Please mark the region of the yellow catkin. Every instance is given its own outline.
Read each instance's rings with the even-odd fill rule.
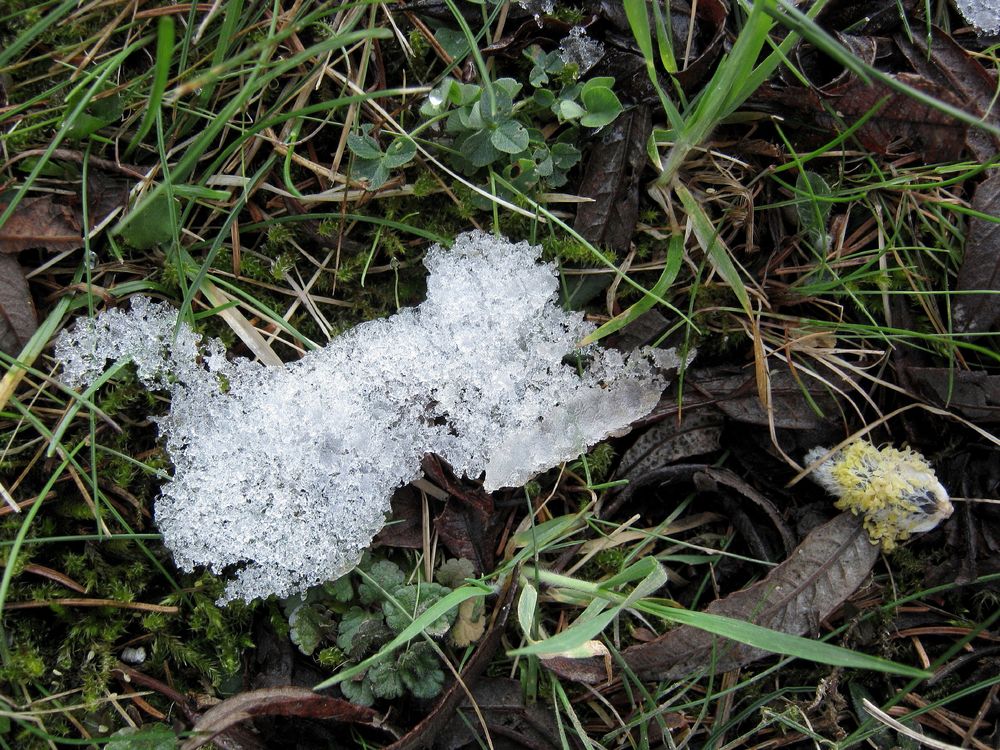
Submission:
[[[873,543],[880,543],[885,551],[889,551],[912,534],[930,530],[953,513],[953,509],[946,491],[938,481],[932,468],[922,455],[910,449],[901,450],[887,446],[880,448],[867,441],[858,440],[835,453],[815,470],[813,478],[838,499],[835,504],[838,509],[849,511],[860,517]],[[805,460],[811,464],[827,453],[827,449],[817,448],[808,453]]]

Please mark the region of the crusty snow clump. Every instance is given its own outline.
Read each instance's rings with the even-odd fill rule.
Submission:
[[[1000,0],[956,0],[956,4],[963,17],[976,28],[977,32],[982,35],[994,35],[1000,32]]]
[[[158,424],[175,469],[156,504],[155,520],[180,569],[203,565],[218,573],[235,571],[223,601],[291,594],[349,572],[384,524],[392,491],[419,476],[421,457],[432,452],[447,460],[460,475],[484,477],[487,490],[523,484],[536,473],[573,458],[602,438],[623,431],[654,408],[665,383],[647,359],[593,346],[586,350],[584,374],[563,359],[593,328],[579,313],[564,312],[556,302],[557,280],[552,264],[538,264],[539,248],[474,232],[458,237],[452,249],[432,248],[424,261],[429,271],[427,301],[390,317],[361,324],[286,367],[266,367],[244,359],[228,360],[219,341],[205,340],[178,321],[171,306],[133,297],[131,311],[110,310],[80,323],[60,338],[55,349],[67,382],[77,386],[92,383],[111,361],[132,360],[145,384],[169,391],[172,409]]]

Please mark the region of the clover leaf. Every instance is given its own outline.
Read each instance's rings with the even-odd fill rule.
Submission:
[[[399,566],[389,560],[380,560],[369,567],[365,570],[370,580],[365,580],[358,585],[358,598],[363,605],[370,605],[376,602],[385,601],[387,595],[391,595],[396,588],[403,584],[405,577]]]
[[[401,632],[415,619],[441,598],[450,593],[451,589],[436,583],[421,583],[398,588],[394,593],[395,602],[385,601],[382,606],[386,624],[396,633]],[[423,632],[433,637],[440,637],[447,633],[454,621],[455,613],[453,609],[425,628]]]
[[[516,154],[528,148],[529,138],[528,131],[515,120],[511,119],[500,122],[491,135],[490,141],[497,150],[510,154]]]
[[[305,655],[311,656],[331,626],[329,614],[320,608],[306,603],[302,603],[295,607],[288,616],[289,634],[291,639]]]
[[[392,170],[407,165],[416,154],[416,143],[406,135],[396,135],[384,152],[376,141],[370,134],[371,124],[363,126],[361,134],[353,133],[348,136],[348,147],[355,157],[354,170],[355,175],[367,181],[367,190],[376,190],[387,181]]]
[[[431,699],[440,693],[444,680],[444,675],[439,666],[436,654],[427,642],[415,644],[401,654],[398,659],[397,664],[399,676],[405,686],[414,697],[422,699]]]
[[[580,118],[580,122],[584,127],[600,128],[612,122],[623,110],[621,102],[611,89],[615,79],[608,77],[592,78],[584,84],[581,93],[581,100],[587,112]]]

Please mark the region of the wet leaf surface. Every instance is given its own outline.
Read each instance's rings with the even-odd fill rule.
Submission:
[[[954,411],[979,424],[1000,423],[1000,376],[981,371],[957,371],[944,368],[931,368],[911,367],[908,371],[909,378],[934,405]]]
[[[583,197],[591,198],[592,202],[580,204],[573,228],[597,247],[609,248],[621,254],[628,253],[638,217],[640,176],[647,160],[645,148],[652,126],[648,106],[640,106],[624,113],[600,133],[590,153],[578,192]]]
[[[902,93],[896,92],[879,82],[868,84],[852,75],[833,91],[795,86],[784,87],[762,86],[751,100],[782,116],[815,127],[826,137],[842,131],[875,109],[876,114],[868,118],[854,133],[854,137],[866,148],[880,154],[900,153],[908,149],[917,152],[927,163],[956,161],[964,149],[968,125]],[[954,107],[962,108],[962,102],[950,89],[916,74],[900,73],[893,76],[898,82]]]
[[[1000,223],[973,216],[969,221],[963,260],[959,270],[955,295],[952,302],[954,325],[956,332],[981,333],[995,331],[1000,323],[1000,251]],[[979,185],[972,200],[972,209],[991,217],[1000,217],[1000,172],[993,175]]]
[[[904,9],[904,12],[908,17],[914,5],[914,0],[840,0],[826,4],[816,20],[825,28],[836,31],[844,31],[849,29],[856,34],[878,34],[890,33],[900,28],[902,24],[900,9]]]
[[[36,310],[22,268],[16,259],[11,256],[0,255],[0,351],[15,357],[31,337],[38,325]]]
[[[551,712],[537,704],[526,705],[521,683],[510,678],[483,678],[472,690],[472,697],[481,713],[492,736],[494,748],[542,750],[559,747],[558,730]],[[482,729],[467,697],[434,745],[441,750],[457,750],[481,747]]]
[[[411,486],[406,486],[396,491],[391,498],[391,514],[388,524],[375,536],[375,543],[384,546],[412,549],[420,549],[423,545],[422,519],[423,515],[422,503],[418,492]]]
[[[493,570],[498,535],[503,526],[506,514],[496,512],[492,496],[480,488],[468,489],[456,480],[437,457],[428,455],[422,463],[426,476],[450,495],[443,510],[434,520],[434,526],[442,542],[454,557],[472,561],[477,572]]]
[[[794,53],[797,68],[817,90],[828,96],[836,96],[838,92],[851,85],[853,77],[851,72],[810,44],[803,42],[796,46]],[[875,62],[879,42],[873,37],[837,34],[836,39],[859,59],[870,65]],[[798,81],[786,68],[781,71],[789,83],[793,85]]]

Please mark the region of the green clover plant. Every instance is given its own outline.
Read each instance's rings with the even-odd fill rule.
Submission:
[[[448,560],[440,567],[435,576],[436,582],[406,582],[406,576],[397,564],[388,560],[375,560],[366,556],[356,571],[333,582],[312,588],[304,594],[287,598],[281,602],[288,621],[290,638],[306,656],[315,656],[322,665],[329,667],[357,664],[378,650],[400,633],[417,617],[473,575],[473,566],[468,560]],[[435,650],[427,641],[417,640],[374,664],[355,679],[340,683],[345,697],[356,704],[368,706],[378,699],[393,700],[408,694],[419,699],[433,698],[441,691],[445,677]],[[452,611],[430,624],[423,632],[435,640],[449,639],[454,645],[465,646],[482,634],[483,611],[468,607]]]
[[[416,154],[416,138],[424,131],[429,131],[429,140],[443,150],[451,166],[471,178],[486,168],[499,172],[505,181],[524,194],[564,186],[569,171],[582,157],[578,144],[581,128],[596,130],[608,125],[624,110],[613,90],[613,77],[596,77],[583,82],[577,81],[577,65],[565,63],[556,51],[546,53],[536,46],[524,52],[532,65],[528,78],[531,91],[527,95],[524,85],[507,76],[483,84],[462,82],[451,77],[444,78],[429,93],[419,110],[423,121],[408,135],[394,135],[384,151],[367,125],[348,138],[348,146],[354,157],[354,175],[365,180],[369,191],[383,186],[393,170],[407,165]]]

